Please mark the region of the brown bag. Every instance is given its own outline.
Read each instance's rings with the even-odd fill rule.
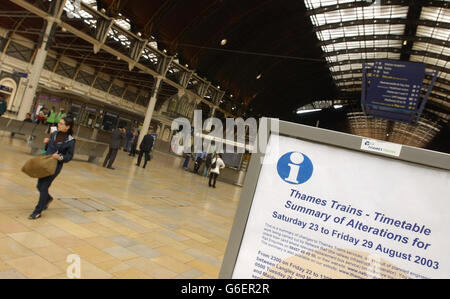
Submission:
[[[35,157],[27,161],[21,170],[28,175],[33,178],[41,178],[53,175],[55,173],[57,165],[57,160],[52,157],[53,156],[47,155]]]

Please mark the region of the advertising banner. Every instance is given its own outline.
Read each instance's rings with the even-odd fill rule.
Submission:
[[[228,249],[239,243],[231,278],[238,278],[398,278],[450,278],[450,237],[450,205],[449,198],[450,174],[449,170],[436,168],[363,152],[316,142],[271,134],[262,163],[243,232],[241,240],[230,239]],[[390,148],[398,157],[402,148]],[[223,262],[226,268],[231,259],[227,259]]]

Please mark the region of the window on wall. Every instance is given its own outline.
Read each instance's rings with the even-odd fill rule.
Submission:
[[[8,48],[6,50],[6,54],[20,60],[24,61],[29,62],[33,54],[33,50],[13,41],[10,41]]]
[[[55,73],[69,78],[73,78],[75,73],[75,67],[69,65],[63,62],[60,62],[57,67],[55,71]]]
[[[138,98],[136,103],[139,105],[146,107],[148,105],[149,99],[148,97],[142,95],[141,94]]]
[[[46,60],[44,66],[44,67],[46,70],[53,71],[54,66],[56,65],[57,59],[52,57],[48,55],[47,56]]]
[[[108,90],[109,86],[109,81],[104,79],[100,77],[97,77],[96,81],[95,79],[94,88],[95,88],[105,92]]]
[[[122,118],[119,118],[118,123],[119,128],[121,126],[127,129],[127,130],[131,129],[131,124],[132,124],[131,120]]]
[[[121,97],[123,93],[124,89],[125,88],[114,84],[113,84],[110,89],[109,93],[118,97]]]
[[[99,111],[95,108],[90,107],[86,106],[80,119],[80,124],[87,127],[94,127],[98,112]]]
[[[69,113],[72,117],[74,121],[74,123],[78,123],[80,115],[81,109],[81,105],[73,103],[71,106],[68,115]]]
[[[91,74],[83,71],[79,71],[75,80],[78,82],[88,85],[91,85],[94,79],[94,75]]]

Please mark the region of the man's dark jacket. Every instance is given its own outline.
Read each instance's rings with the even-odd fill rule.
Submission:
[[[140,150],[145,151],[143,152],[148,152],[152,149],[154,141],[154,139],[152,135],[148,134],[146,135],[145,135],[140,145]]]
[[[122,143],[122,139],[123,141],[125,137],[125,135],[120,129],[116,129],[112,132],[111,136],[110,143],[109,145],[111,149],[119,149]]]

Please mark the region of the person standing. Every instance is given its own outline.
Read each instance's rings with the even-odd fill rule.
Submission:
[[[7,108],[7,104],[6,99],[5,99],[2,97],[0,97],[0,117],[6,112]]]
[[[208,154],[207,155],[205,161],[205,166],[203,170],[203,174],[201,174],[205,177],[208,176],[208,172],[211,166],[212,156],[212,154],[210,153]]]
[[[46,124],[47,122],[48,111],[47,108],[43,107],[42,107],[37,117],[38,121],[36,122],[39,124]]]
[[[58,123],[62,117],[63,118],[66,117],[65,111],[64,108],[61,108],[59,113],[57,114],[56,119],[56,123]]]
[[[131,130],[126,130],[126,143],[123,150],[126,152],[130,152],[131,150],[131,144],[133,136],[133,134]]]
[[[25,119],[24,118],[23,122],[27,122],[32,123],[31,113],[27,113]]]
[[[102,166],[106,168],[107,162],[108,164],[107,168],[113,170],[112,164],[114,163],[117,153],[125,137],[125,129],[121,126],[120,126],[112,132],[109,146],[109,150]]]
[[[138,157],[137,166],[140,166],[140,163],[143,155],[145,154],[145,159],[144,163],[143,168],[145,168],[147,163],[151,158],[150,157],[150,152],[153,146],[154,140],[153,135],[152,137],[151,132],[148,132],[148,134],[144,136],[144,137],[140,145],[140,152]]]
[[[220,169],[222,169],[225,167],[225,163],[223,161],[221,157],[221,154],[216,154],[216,157],[210,162],[212,163],[210,172],[209,183],[209,187],[211,187],[215,188],[217,177],[218,177],[220,173]],[[213,184],[210,183],[213,181]]]
[[[129,152],[129,156],[133,156],[134,157],[136,153],[137,145],[139,134],[139,133],[138,129],[135,128],[133,133],[133,137],[131,143],[131,151]]]
[[[182,168],[183,166],[183,169],[187,170],[188,168],[190,158],[191,154],[189,153],[184,153],[185,157],[185,158]]]
[[[57,160],[58,162],[55,173],[50,176],[38,179],[37,188],[40,194],[38,203],[34,210],[28,219],[32,220],[40,218],[42,211],[47,209],[54,198],[49,193],[49,188],[56,177],[58,176],[62,169],[64,163],[67,163],[72,160],[75,147],[75,140],[72,136],[73,120],[70,118],[62,118],[58,124],[58,130],[51,134],[50,138],[45,138],[43,142],[47,144],[47,149],[46,154]]]
[[[49,114],[49,115],[47,119],[47,124],[50,126],[48,127],[53,126],[59,122],[56,121],[57,111],[56,113],[56,109],[53,105],[50,111]]]

